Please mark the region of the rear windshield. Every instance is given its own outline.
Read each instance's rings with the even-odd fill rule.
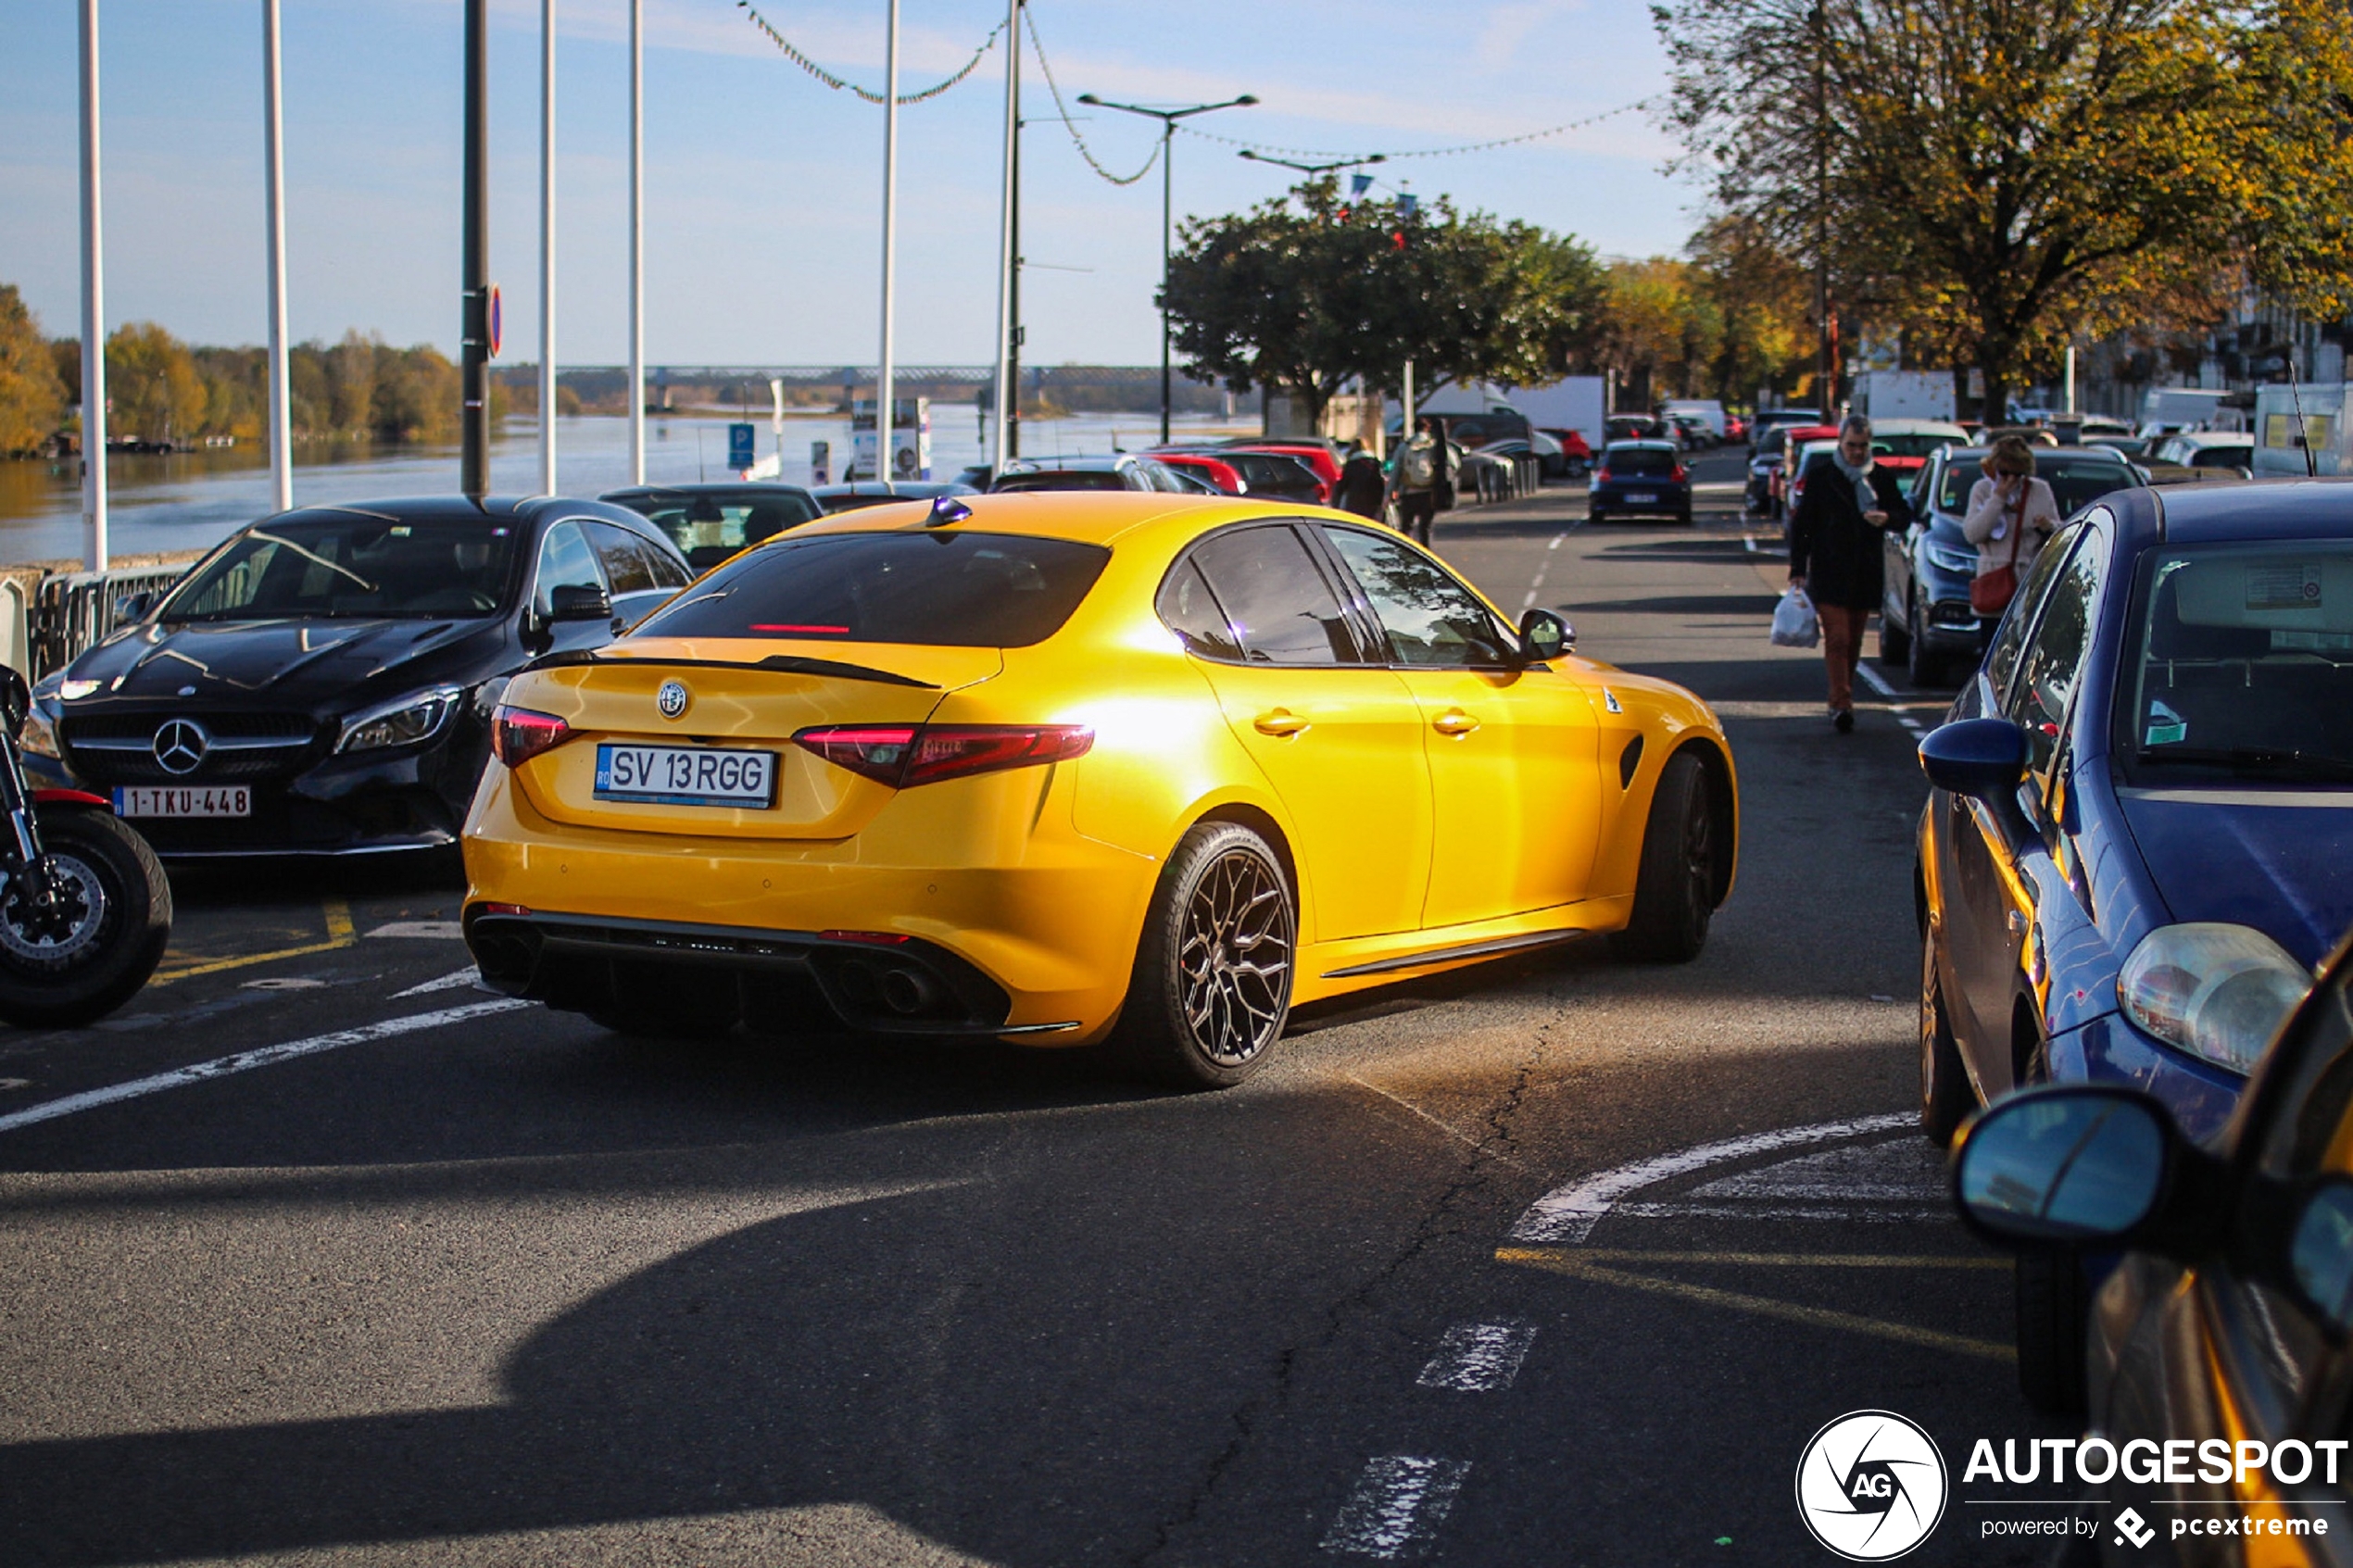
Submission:
[[[2317,540],[2247,546],[2206,546],[2157,551],[2138,601],[2127,656],[2132,700],[2120,715],[2119,743],[2134,783],[2154,786],[2196,783],[2214,772],[2307,783],[2353,784],[2353,540]]]
[[[1677,464],[1676,454],[1662,448],[1626,447],[1606,450],[1604,457],[1605,465],[1613,475],[1670,475]]]
[[[1906,433],[1874,434],[1870,444],[1875,454],[1905,458],[1927,458],[1944,446],[1962,445],[1961,438],[1952,434],[1922,433]]]
[[[991,487],[999,493],[1034,491],[1114,491],[1128,488],[1125,475],[1115,470],[1056,470],[1033,472],[1007,473]]]
[[[687,496],[656,495],[622,497],[620,503],[648,518],[661,529],[698,570],[706,569],[730,554],[822,515],[815,499],[803,492],[780,486],[774,495],[749,494]]]
[[[2060,517],[2068,517],[2100,495],[2139,484],[2137,473],[2121,462],[2064,457],[2038,451],[2035,476],[2047,482],[2054,491]],[[1940,510],[1957,514],[1965,512],[1970,489],[1983,475],[1979,456],[1963,456],[1946,464],[1937,506]]]
[[[1061,627],[1087,595],[1111,556],[1103,546],[1064,540],[942,530],[917,533],[790,537],[735,559],[641,624],[639,634],[683,637],[780,637],[951,646],[1026,646],[1043,641]]]
[[[404,521],[397,518],[353,513],[319,518],[287,518],[256,525],[236,535],[170,596],[159,613],[163,621],[291,618],[429,618],[487,615],[499,609],[512,573],[518,527],[469,519]]]

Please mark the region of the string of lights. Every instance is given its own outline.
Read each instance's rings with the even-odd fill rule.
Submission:
[[[1579,119],[1520,134],[1448,147],[1389,151],[1377,153],[1278,146],[1226,136],[1181,123],[1176,129],[1185,133],[1213,142],[1265,154],[1364,162],[1378,157],[1382,161],[1465,155],[1532,142],[1582,129],[1652,105],[1655,98],[1643,98]]]
[[[1035,21],[1033,9],[1026,4],[1020,11],[1029,32],[1032,46],[1055,104],[1058,116],[1082,158],[1098,176],[1114,186],[1133,185],[1143,179],[1155,167],[1162,153],[1164,142],[1155,141],[1151,154],[1136,172],[1123,177],[1113,173],[1097,159],[1072,119],[1048,61]]]
[[[817,81],[836,91],[849,91],[866,103],[882,106],[883,95],[829,72],[796,46],[746,0],[736,0],[748,18],[782,53]],[[1005,24],[1000,21],[963,68],[949,78],[921,92],[900,95],[897,101],[901,107],[920,104],[940,95],[960,84],[975,71],[1003,32]]]

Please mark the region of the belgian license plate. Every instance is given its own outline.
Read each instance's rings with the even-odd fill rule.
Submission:
[[[1658,498],[1655,492],[1650,493],[1629,493],[1626,498],[1629,504],[1655,504]]]
[[[593,795],[597,799],[660,804],[765,809],[774,804],[777,754],[766,751],[737,751],[701,746],[641,746],[605,742],[598,746]]]
[[[176,787],[120,786],[112,791],[116,814],[128,818],[199,818],[245,817],[252,814],[249,786]]]

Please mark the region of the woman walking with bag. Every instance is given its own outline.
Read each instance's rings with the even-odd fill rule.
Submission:
[[[1841,734],[1853,730],[1852,690],[1867,620],[1882,600],[1884,534],[1909,527],[1911,510],[1895,476],[1874,464],[1869,420],[1852,415],[1842,425],[1837,451],[1816,457],[1803,476],[1805,491],[1790,522],[1790,583],[1808,593],[1818,617],[1828,677],[1828,706],[1833,725]]]
[[[1982,466],[1982,476],[1970,489],[1962,532],[1980,550],[1970,594],[1972,608],[1981,618],[1994,619],[2004,611],[2032,562],[2061,521],[2054,492],[2047,483],[2034,476],[2035,461],[2032,446],[2020,435],[2005,435],[1997,440]]]

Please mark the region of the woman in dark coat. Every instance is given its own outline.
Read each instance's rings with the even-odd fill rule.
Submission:
[[[1883,542],[1886,532],[1908,529],[1912,514],[1895,476],[1873,463],[1869,420],[1852,415],[1842,425],[1838,450],[1815,457],[1803,474],[1804,492],[1790,524],[1790,583],[1806,590],[1818,613],[1828,675],[1828,703],[1831,721],[1841,734],[1853,730],[1852,688],[1869,614],[1881,607],[1883,583]]]

